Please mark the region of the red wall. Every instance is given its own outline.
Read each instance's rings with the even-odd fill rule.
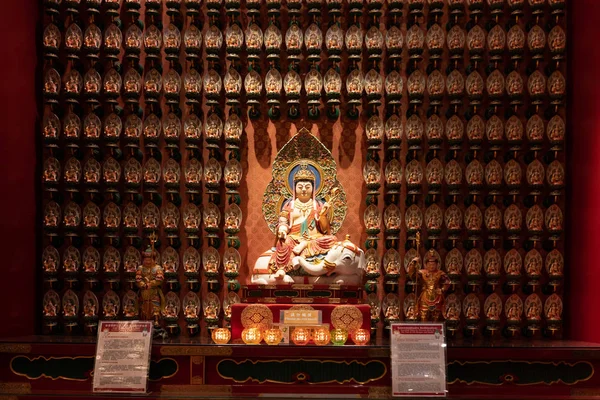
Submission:
[[[36,95],[36,39],[39,17],[39,2],[35,0],[3,0],[2,4],[3,20],[0,29],[2,60],[0,64],[0,306],[0,336],[33,334],[36,317],[36,224],[36,181],[35,170],[36,166],[35,129],[37,114]]]
[[[0,27],[0,35],[3,39],[2,46],[3,59],[0,65],[0,247],[0,336],[30,334],[34,332],[36,307],[35,306],[36,278],[35,274],[36,232],[35,220],[36,210],[35,189],[36,183],[35,170],[36,166],[35,127],[37,114],[36,97],[36,39],[39,17],[38,0],[10,0],[2,2],[2,11],[6,17]]]
[[[2,49],[4,58],[0,66],[0,280],[0,336],[26,335],[34,333],[37,316],[36,299],[36,195],[37,180],[36,175],[35,125],[37,116],[36,99],[36,36],[39,30],[39,2],[35,0],[3,0],[2,5],[4,19],[0,27],[0,37],[4,38]],[[600,342],[600,319],[596,317],[600,303],[600,266],[595,264],[600,245],[600,134],[600,50],[595,42],[600,35],[600,0],[574,0],[570,3],[569,22],[569,130],[567,154],[569,169],[567,252],[567,307],[565,311],[570,338]]]
[[[567,283],[568,316],[569,338],[590,341],[600,342],[600,319],[596,316],[600,305],[600,264],[598,260],[600,249],[600,71],[600,50],[597,41],[600,36],[600,0],[574,0],[569,2],[571,6],[568,30],[570,51],[569,77],[569,129],[567,154],[569,190],[568,194],[567,235],[567,268],[569,272],[569,279]]]

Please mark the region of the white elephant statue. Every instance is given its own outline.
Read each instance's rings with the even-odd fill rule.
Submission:
[[[312,263],[303,258],[298,256],[294,258],[293,263],[295,269],[289,276],[282,270],[272,273],[268,273],[268,264],[271,256],[271,252],[264,254],[256,261],[250,283],[265,285],[298,283],[319,284],[361,285],[366,264],[364,251],[346,239],[346,241],[337,243],[333,246],[322,260]]]

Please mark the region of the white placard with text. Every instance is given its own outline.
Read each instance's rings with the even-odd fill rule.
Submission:
[[[392,377],[392,392],[394,397],[445,397],[447,393],[446,384],[446,345],[444,331],[444,325],[440,323],[397,323],[391,325],[391,355]]]
[[[152,321],[100,321],[98,329],[98,335],[93,382],[93,391],[109,393],[146,393],[150,361],[150,353],[152,338]]]

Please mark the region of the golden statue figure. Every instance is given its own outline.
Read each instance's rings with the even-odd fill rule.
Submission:
[[[142,320],[154,320],[156,325],[158,325],[158,320],[164,307],[164,296],[161,288],[164,279],[164,275],[162,267],[156,264],[154,260],[154,252],[153,248],[148,248],[143,254],[143,261],[136,271],[136,282],[137,286],[140,290],[140,297],[141,301],[140,308],[140,316]]]
[[[420,256],[415,257],[408,265],[408,275],[415,279],[420,286],[420,292],[417,303],[418,311],[421,321],[439,321],[443,310],[445,299],[444,295],[450,286],[450,280],[445,272],[439,270],[439,261],[435,254],[435,250],[431,249],[425,254],[424,261],[425,268],[416,270],[416,266],[420,263]],[[417,237],[417,243],[419,243],[419,234]]]
[[[315,174],[310,170],[306,164],[302,164],[299,169],[294,175],[294,191],[292,200],[285,204],[280,214],[277,229],[277,238],[276,251],[272,256],[268,266],[271,274],[283,269],[286,273],[294,269],[293,260],[294,256],[301,256],[305,258],[326,254],[336,242],[336,238],[330,234],[330,225],[327,213],[330,206],[327,202],[321,204],[314,197]]]
[[[344,241],[340,241],[334,236],[342,224],[347,208],[345,194],[337,178],[337,168],[330,151],[306,129],[302,129],[279,152],[273,164],[273,177],[264,194],[263,211],[266,221],[275,237],[275,246],[266,252],[256,261],[251,280],[255,284],[274,284],[302,282],[307,275],[309,283],[338,283],[357,285],[362,283],[362,274],[365,267],[364,252],[351,242],[348,237]]]

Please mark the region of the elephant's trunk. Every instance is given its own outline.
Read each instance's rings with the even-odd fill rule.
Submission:
[[[305,259],[301,258],[299,261],[303,269],[310,275],[316,276],[320,276],[326,274],[327,270],[324,269],[323,264],[324,266],[324,262],[323,260],[317,263],[318,264],[313,264],[306,261]]]

